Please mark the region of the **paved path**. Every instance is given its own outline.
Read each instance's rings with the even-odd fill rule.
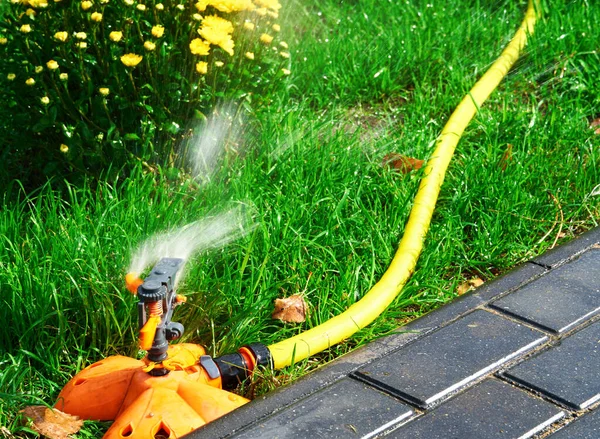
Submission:
[[[517,438],[600,439],[600,368],[600,229],[596,229],[571,242],[525,264],[508,274],[411,323],[396,334],[374,342],[337,360],[291,385],[275,391],[188,435],[189,439],[214,438],[372,438],[377,437],[419,439]]]

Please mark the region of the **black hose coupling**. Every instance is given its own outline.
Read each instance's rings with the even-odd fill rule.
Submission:
[[[221,376],[222,388],[226,390],[230,390],[234,389],[246,379],[251,376],[254,371],[258,366],[263,367],[272,367],[272,358],[269,349],[264,345],[260,343],[253,343],[243,347],[236,353],[228,354],[215,358],[214,361],[219,369]]]

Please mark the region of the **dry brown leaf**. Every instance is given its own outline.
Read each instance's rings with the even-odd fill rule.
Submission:
[[[84,422],[77,417],[62,412],[56,409],[52,409],[45,406],[30,406],[20,411],[22,415],[31,420],[32,424],[30,428],[42,435],[50,439],[68,439],[68,436],[79,431]]]
[[[462,283],[458,286],[457,290],[457,294],[462,295],[469,291],[478,287],[484,283],[484,281],[480,278],[478,277],[474,277]]]
[[[507,144],[505,151],[503,154],[502,158],[500,160],[499,165],[502,171],[505,171],[508,165],[512,160],[512,152],[513,148],[512,144]]]
[[[420,169],[424,165],[424,161],[422,160],[409,157],[396,153],[391,153],[384,156],[383,161],[383,165],[390,167],[402,173],[407,174],[412,171]]]
[[[594,132],[596,134],[600,134],[600,117],[591,121],[590,126],[592,129],[596,128]]]
[[[302,295],[296,294],[286,298],[280,299],[275,299],[274,310],[272,314],[272,318],[281,320],[285,322],[300,323],[305,321],[308,307]]]

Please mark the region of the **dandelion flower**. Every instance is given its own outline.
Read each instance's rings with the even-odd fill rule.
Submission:
[[[124,3],[129,6],[135,5],[133,4],[135,3],[134,0],[124,0]]]
[[[185,8],[186,7],[182,4],[178,4],[176,7],[178,10],[183,11]]]
[[[272,42],[273,38],[273,37],[265,33],[260,36],[260,41],[266,44],[270,44]]]
[[[151,51],[155,50],[156,46],[155,43],[154,43],[150,41],[145,41],[144,43],[144,47],[147,51]]]
[[[45,96],[40,99],[40,100],[43,105],[48,105],[50,102],[50,100],[48,96]]]
[[[267,9],[265,8],[258,8],[254,10],[258,15],[262,16],[266,16],[267,14]]]
[[[62,81],[67,81],[68,79],[68,74],[66,73],[60,73],[59,75],[59,79]]]
[[[28,8],[25,13],[27,16],[32,17],[30,16],[34,16],[36,15],[36,11],[34,9]]]
[[[152,27],[151,32],[154,37],[159,38],[163,36],[164,32],[164,27],[161,25],[156,25]]]
[[[77,32],[74,34],[77,39],[83,40],[87,38],[87,34],[84,32]]]
[[[42,72],[43,70],[43,66],[36,66],[35,69],[35,73],[38,74]]]
[[[23,33],[28,33],[32,31],[31,25],[27,24],[25,24],[20,27],[20,31]]]
[[[93,4],[92,2],[88,0],[85,0],[81,2],[81,7],[84,11],[89,9],[91,8]]]
[[[46,8],[48,5],[47,0],[28,0],[27,3],[34,8]]]
[[[109,2],[109,0],[100,0],[100,3],[103,4],[108,4]]]
[[[206,16],[203,22],[203,27],[214,29],[215,31],[230,34],[232,33],[234,29],[233,24],[229,21],[216,15]]]
[[[282,47],[286,49],[288,49],[289,46],[288,45],[285,41],[282,41],[278,44]]]
[[[109,38],[114,42],[118,42],[122,39],[123,35],[124,34],[120,31],[112,31],[111,33],[110,31]]]
[[[3,37],[1,38],[0,39],[0,45],[6,45],[8,41],[8,39],[4,37]]]
[[[245,57],[251,60],[254,60],[255,58],[255,56],[253,52],[246,52],[245,55]]]
[[[59,31],[54,34],[54,38],[59,41],[64,42],[68,39],[68,33],[64,31]]]
[[[287,52],[282,51],[281,53],[280,51],[280,56],[284,58],[290,58],[290,54]]]
[[[245,22],[243,25],[244,28],[251,31],[255,29],[255,24],[251,22]]]
[[[209,4],[221,12],[228,13],[243,11],[247,10],[251,10],[255,7],[251,0],[211,0]]]
[[[69,151],[69,147],[65,144],[61,144],[60,147],[60,152],[64,154],[65,154]]]
[[[24,82],[29,86],[33,86],[35,84],[35,80],[33,78],[29,78]]]
[[[291,73],[291,71],[285,68],[282,68],[281,70],[284,75],[290,75]]]
[[[278,0],[255,0],[255,3],[262,7],[264,7],[276,12],[277,11],[281,8],[281,5]]]
[[[110,92],[109,88],[104,87],[100,87],[102,88],[99,88],[99,93],[104,96],[108,96]]]
[[[199,61],[201,62],[196,63],[196,71],[201,74],[205,74],[207,73],[208,63],[203,61]]]
[[[16,74],[12,73],[8,73],[10,74],[7,74],[7,78],[9,81],[13,81],[16,77]]]
[[[159,3],[155,5],[155,9],[160,11],[164,10],[164,5],[161,3]]]
[[[200,12],[204,12],[209,4],[210,2],[210,0],[201,0],[196,3],[195,4],[196,9]]]
[[[272,28],[275,32],[280,32],[281,28],[279,24],[274,24],[273,23]]]
[[[267,14],[271,17],[275,19],[278,19],[279,18],[279,14],[276,12],[271,11],[267,11]]]
[[[91,20],[97,22],[101,22],[103,18],[103,17],[102,13],[96,12],[95,12],[91,14]]]
[[[77,45],[78,48],[82,49],[86,49],[87,47],[87,42],[78,42]]]
[[[192,16],[193,19],[197,21],[201,21],[203,19],[202,15],[198,14],[199,13],[194,13]]]
[[[220,47],[224,50],[231,56],[233,56],[234,43],[230,35],[233,31],[233,24],[229,21],[220,17],[213,15],[204,18],[202,25],[198,32],[207,42]]]
[[[215,61],[215,66],[218,67],[222,67],[224,66],[224,62],[220,61]]]
[[[191,53],[195,55],[208,55],[209,53],[210,45],[206,42],[199,38],[196,38],[191,41],[189,45]]]
[[[54,60],[49,60],[46,64],[47,68],[51,70],[55,70],[59,67],[58,63]]]
[[[136,6],[136,10],[137,9],[141,11],[145,11],[146,10],[146,6],[143,4],[137,4]]]
[[[123,64],[128,67],[134,67],[138,65],[142,60],[143,56],[132,53],[127,53],[129,54],[122,55],[120,59]]]

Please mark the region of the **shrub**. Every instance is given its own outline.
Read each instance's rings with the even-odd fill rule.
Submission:
[[[219,99],[240,99],[275,83],[275,79],[289,73],[287,43],[278,39],[279,0],[201,0],[196,3],[179,0],[142,0],[138,3],[134,0],[11,0],[12,4],[3,6],[0,23],[0,82],[6,97],[0,116],[0,143],[5,145],[0,158],[13,177],[46,177],[73,171],[96,175],[110,165],[115,170],[133,159],[157,162],[173,159],[177,146],[189,133],[190,121],[194,118],[203,119]]]

